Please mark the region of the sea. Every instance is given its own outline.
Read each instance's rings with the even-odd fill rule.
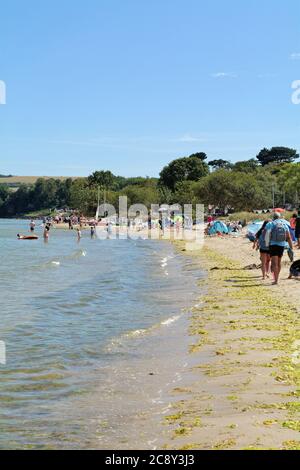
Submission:
[[[89,231],[83,231],[83,236],[79,243],[75,231],[52,228],[48,242],[43,240],[41,223],[37,223],[36,232],[39,237],[36,241],[17,240],[17,233],[28,234],[29,221],[0,219],[0,352],[0,449],[161,449],[171,436],[165,417],[172,412],[172,406],[176,398],[175,390],[192,380],[192,363],[189,347],[192,341],[189,335],[189,317],[191,307],[199,301],[198,281],[205,275],[191,257],[177,253],[170,242],[138,239],[108,240],[91,239]]]

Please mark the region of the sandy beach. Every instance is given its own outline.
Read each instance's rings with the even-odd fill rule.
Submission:
[[[191,345],[190,352],[199,358],[199,365],[194,368],[196,380],[188,387],[174,390],[177,401],[166,421],[173,431],[173,438],[165,448],[189,449],[300,449],[300,430],[299,409],[300,378],[299,281],[287,280],[289,263],[285,254],[280,286],[273,286],[271,280],[262,281],[260,268],[253,269],[253,265],[259,265],[259,253],[252,250],[252,244],[243,236],[238,237],[208,238],[202,251],[186,253],[183,244],[178,243],[177,248],[187,256],[192,256],[207,272],[207,279],[199,282],[199,304],[193,307],[190,324]]]

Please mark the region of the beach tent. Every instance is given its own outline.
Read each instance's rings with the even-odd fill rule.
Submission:
[[[218,233],[224,234],[228,234],[229,232],[227,225],[224,222],[220,221],[215,221],[210,228],[208,232],[210,236],[211,235],[214,235]]]
[[[254,241],[257,233],[261,228],[263,224],[263,221],[259,220],[257,220],[248,225],[247,230],[247,236],[250,241]]]
[[[263,221],[257,220],[248,225],[247,230],[247,236],[250,241],[255,241],[256,235],[258,231],[259,231],[263,224]],[[285,220],[286,225],[290,228],[289,229],[291,235],[292,241],[296,242],[295,232],[291,227],[289,222]]]

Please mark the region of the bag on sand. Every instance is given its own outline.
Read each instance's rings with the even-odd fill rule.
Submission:
[[[274,243],[279,242],[281,243],[286,241],[287,239],[287,229],[283,222],[279,222],[275,224],[274,225],[274,226],[271,233],[271,241]]]

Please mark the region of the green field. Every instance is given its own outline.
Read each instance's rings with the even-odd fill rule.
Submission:
[[[4,184],[9,186],[16,187],[20,186],[22,184],[34,184],[39,178],[50,179],[52,178],[61,180],[65,180],[69,178],[76,179],[76,177],[50,176],[14,176],[10,177],[0,177],[0,184]]]

